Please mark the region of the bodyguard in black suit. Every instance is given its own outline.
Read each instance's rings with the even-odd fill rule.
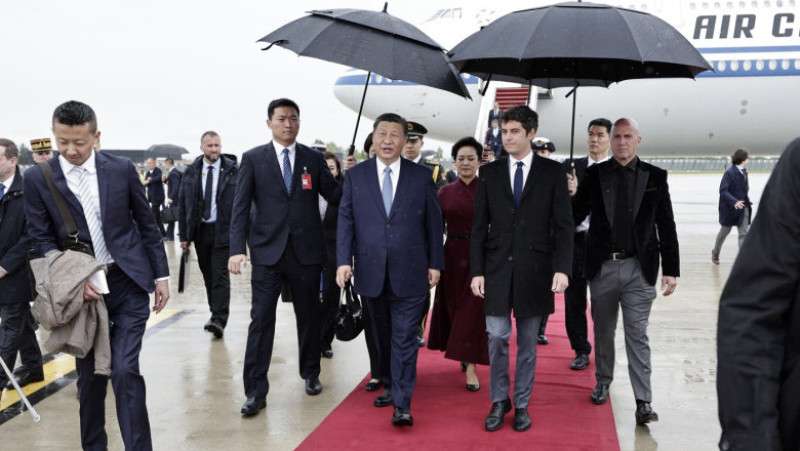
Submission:
[[[43,380],[42,355],[38,345],[34,329],[34,323],[29,304],[32,300],[32,296],[27,264],[27,253],[31,246],[27,230],[23,197],[23,178],[18,166],[19,150],[13,141],[4,138],[0,140],[0,294],[0,356],[9,368],[12,369],[19,351],[22,366],[14,373],[20,386]],[[4,389],[8,380],[4,372],[0,369],[0,392]]]
[[[138,359],[147,320],[150,314],[148,293],[155,291],[154,313],[161,312],[169,298],[168,280],[169,272],[164,246],[135,167],[130,160],[98,152],[100,134],[94,112],[88,105],[73,100],[58,106],[53,115],[53,130],[60,155],[46,163],[51,166],[53,183],[65,198],[79,230],[78,240],[93,244],[95,258],[109,267],[106,276],[110,293],[102,294],[96,286],[88,281],[84,288],[84,300],[104,300],[109,312],[112,361],[111,380],[115,395],[118,420],[125,449],[152,450],[144,381],[139,371]],[[24,183],[25,206],[34,253],[40,257],[60,244],[71,239],[40,167],[36,166],[26,171]],[[91,350],[85,359],[77,359],[81,425],[81,440],[84,450],[105,450],[109,446],[105,430],[105,400],[108,381],[107,377],[94,374],[94,354]]]
[[[570,368],[574,370],[584,370],[590,363],[590,356],[592,347],[588,340],[588,328],[586,315],[588,282],[584,275],[584,268],[586,249],[586,238],[589,227],[589,216],[581,221],[576,220],[576,227],[574,236],[573,265],[573,272],[569,287],[565,291],[565,325],[570,344],[576,355],[575,359],[570,364]],[[598,118],[589,123],[587,140],[589,156],[572,160],[568,159],[563,162],[568,175],[570,194],[573,197],[577,189],[577,184],[584,179],[586,167],[605,161],[609,158],[611,122],[604,118]]]
[[[721,450],[759,450],[772,451],[800,449],[800,310],[800,188],[800,139],[796,139],[785,150],[764,189],[758,212],[738,255],[720,299],[717,341],[718,345],[717,385],[719,418],[722,429]]]
[[[171,208],[177,208],[177,204],[180,191],[182,174],[175,166],[173,158],[167,158],[165,161],[165,168],[168,172],[167,178],[165,182],[167,185],[167,193],[166,204]],[[174,233],[177,221],[168,223],[166,231],[166,240],[171,242],[174,238]]]
[[[641,140],[637,123],[633,119],[622,118],[613,123],[611,144],[613,155],[611,160],[592,166],[586,170],[585,180],[579,187],[573,203],[575,221],[582,221],[591,213],[591,220],[587,238],[585,274],[590,283],[595,339],[595,349],[597,385],[591,396],[593,403],[600,404],[606,403],[614,368],[614,339],[619,309],[622,308],[630,377],[637,403],[636,422],[642,424],[658,420],[658,415],[651,409],[650,353],[647,325],[652,303],[656,297],[655,283],[658,273],[660,256],[663,276],[661,286],[664,296],[670,295],[675,289],[679,272],[679,251],[666,171],[640,160],[635,154]]]
[[[146,160],[146,165],[148,169],[145,174],[145,178],[144,182],[146,191],[146,196],[151,206],[152,211],[157,223],[158,228],[164,238],[166,235],[161,219],[161,208],[165,200],[165,195],[163,183],[162,171],[156,165],[155,159],[150,158]]]
[[[267,125],[272,131],[273,141],[248,151],[242,156],[232,214],[229,271],[239,275],[246,260],[246,244],[250,248],[253,267],[251,279],[252,294],[251,323],[249,327],[244,366],[244,388],[247,399],[240,412],[246,416],[254,415],[266,406],[266,396],[269,390],[268,373],[273,348],[277,304],[283,281],[287,280],[292,294],[298,334],[300,375],[306,382],[306,392],[310,395],[321,393],[322,386],[319,380],[321,348],[321,309],[319,294],[321,267],[326,257],[318,199],[320,194],[329,202],[337,204],[341,195],[341,189],[325,163],[322,154],[295,141],[299,130],[299,106],[289,99],[276,99],[269,104]],[[256,210],[251,223],[251,204]]]
[[[722,245],[734,225],[738,227],[738,243],[741,248],[750,225],[751,213],[751,203],[749,197],[749,184],[747,171],[745,167],[748,161],[749,153],[744,149],[737,149],[731,157],[732,165],[725,171],[720,184],[719,211],[719,222],[721,227],[716,238],[714,247],[712,251],[712,263],[719,264],[719,256]]]
[[[484,423],[487,431],[495,431],[502,426],[504,417],[511,409],[508,347],[512,324],[511,311],[516,319],[518,349],[513,402],[515,409],[514,430],[525,431],[532,426],[527,410],[534,379],[538,330],[543,316],[554,312],[554,293],[561,293],[568,285],[568,278],[571,272],[573,223],[567,185],[566,173],[560,163],[534,154],[530,146],[538,125],[538,115],[525,105],[509,109],[502,117],[503,142],[509,156],[481,167],[472,228],[470,257],[471,287],[474,294],[484,300],[491,369],[490,385],[492,408]]]
[[[211,316],[204,326],[204,330],[213,334],[217,338],[222,338],[229,316],[230,294],[230,278],[227,266],[230,248],[230,224],[238,173],[235,161],[221,154],[221,143],[219,135],[213,131],[207,131],[201,137],[201,148],[203,155],[199,157],[186,169],[177,204],[179,211],[179,232],[182,249],[187,249],[194,242],[199,267],[203,275]]]

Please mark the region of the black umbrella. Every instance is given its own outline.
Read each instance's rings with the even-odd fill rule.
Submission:
[[[572,79],[574,88],[586,85],[587,80],[599,80],[605,84],[629,79],[682,77],[691,78],[711,67],[690,42],[671,26],[659,18],[646,13],[599,4],[577,2],[560,4],[515,12],[502,16],[478,32],[468,37],[451,50],[449,59],[462,73],[484,74],[485,79],[506,76],[524,80],[559,79]],[[573,155],[575,110],[575,92],[573,88],[572,140],[570,146],[570,159]]]
[[[355,131],[350,148],[350,154],[354,153],[356,135],[366,92],[372,72],[388,78],[407,81],[445,90],[471,99],[466,87],[458,72],[448,60],[441,46],[414,26],[387,13],[385,4],[382,12],[353,9],[338,9],[308,12],[310,15],[291,22],[258,40],[270,44],[265,50],[277,45],[293,51],[299,55],[313,57],[368,71]]]

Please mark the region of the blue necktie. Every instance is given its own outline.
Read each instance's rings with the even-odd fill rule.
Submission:
[[[292,191],[292,171],[290,162],[289,157],[289,150],[286,148],[284,148],[283,153],[283,177],[286,188],[289,195],[291,195]]]
[[[523,188],[523,172],[522,168],[524,163],[520,161],[516,163],[517,167],[515,174],[514,180],[513,189],[514,198],[516,206],[520,205]]]
[[[4,184],[0,183],[0,198],[1,200],[4,195],[4,192],[5,188]]]
[[[388,217],[391,209],[393,197],[393,186],[391,176],[392,171],[390,167],[386,167],[384,170],[385,175],[384,178],[382,190],[382,196],[384,204],[387,217]]]

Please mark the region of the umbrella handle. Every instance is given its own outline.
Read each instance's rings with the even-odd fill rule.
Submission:
[[[360,106],[359,109],[356,125],[351,143],[348,152],[348,156],[352,156],[355,151],[355,143],[362,113],[366,95],[369,84],[371,77],[371,70],[367,74],[366,78]]]

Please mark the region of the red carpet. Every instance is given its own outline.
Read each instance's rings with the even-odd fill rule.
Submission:
[[[563,296],[556,298],[556,313],[551,315],[547,327],[548,345],[538,347],[536,375],[529,410],[533,425],[530,430],[521,433],[512,430],[513,412],[506,416],[504,426],[497,432],[484,431],[484,420],[491,407],[489,395],[489,367],[478,366],[481,388],[477,393],[465,390],[465,375],[460,372],[459,363],[444,358],[443,353],[422,348],[419,353],[417,385],[413,396],[411,410],[414,420],[414,427],[398,428],[390,424],[392,407],[377,408],[372,405],[374,399],[381,391],[370,393],[363,389],[366,379],[299,445],[298,450],[338,449],[367,450],[397,449],[420,451],[511,449],[564,450],[620,450],[610,402],[600,406],[593,405],[589,397],[595,385],[594,362],[584,371],[571,371],[568,366],[574,355],[569,345],[564,326]],[[515,365],[516,337],[512,334],[510,351],[512,371]]]

